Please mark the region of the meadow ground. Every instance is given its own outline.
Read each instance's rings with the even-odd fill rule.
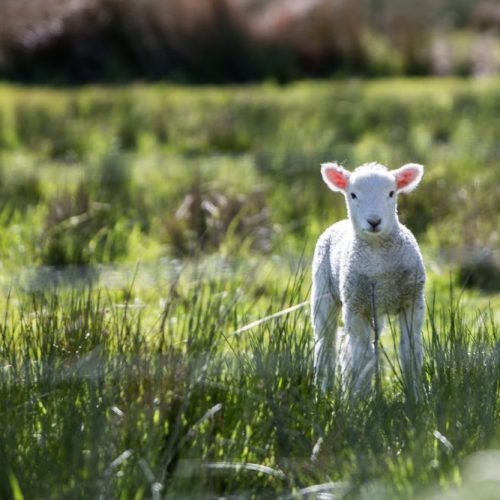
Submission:
[[[0,329],[0,498],[276,497],[425,498],[446,494],[453,498],[491,498],[498,490],[500,352],[498,325],[500,314],[499,228],[500,220],[499,80],[431,80],[302,82],[284,88],[272,84],[232,87],[129,86],[70,89],[24,88],[5,85],[0,88],[0,242],[2,319]],[[423,249],[428,275],[423,398],[415,402],[403,382],[394,349],[397,333],[390,328],[384,337],[382,389],[361,402],[337,389],[330,395],[318,394],[312,382],[312,333],[305,305],[246,329],[250,323],[308,300],[310,283],[309,266],[316,237],[332,222],[344,217],[343,200],[321,184],[319,163],[336,159],[349,168],[374,159],[395,168],[411,160],[427,166],[419,190],[400,198],[401,219],[414,231]]]

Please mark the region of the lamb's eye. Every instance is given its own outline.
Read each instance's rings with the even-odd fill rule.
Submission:
[[[394,191],[392,191],[389,193],[389,197],[392,198],[394,195]]]
[[[357,199],[357,197],[355,193],[350,193],[351,198],[353,199]]]

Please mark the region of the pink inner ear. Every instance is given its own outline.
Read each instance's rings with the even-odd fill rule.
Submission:
[[[347,185],[347,177],[341,172],[337,170],[332,168],[328,168],[326,171],[326,174],[329,180],[336,186],[341,189],[345,189]]]
[[[398,176],[397,174],[396,182],[397,188],[400,189],[405,187],[409,184],[415,179],[418,174],[418,171],[414,169],[403,170]]]

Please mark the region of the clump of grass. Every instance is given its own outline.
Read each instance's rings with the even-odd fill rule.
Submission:
[[[193,255],[202,252],[208,252],[220,249],[225,246],[229,250],[240,251],[243,246],[257,251],[264,252],[271,250],[271,240],[274,232],[270,220],[270,215],[261,192],[257,191],[246,194],[234,194],[211,191],[197,179],[192,185],[172,218],[165,221],[164,225],[167,239],[174,254],[178,256]]]
[[[53,199],[49,207],[45,222],[45,227],[41,237],[43,243],[39,255],[43,264],[58,265],[80,265],[95,262],[104,262],[113,261],[126,253],[128,238],[132,224],[130,208],[132,204],[132,186],[129,166],[125,159],[115,150],[104,156],[95,175],[95,180],[87,180],[80,182],[75,193],[65,192]]]
[[[496,261],[493,252],[483,249],[471,249],[458,266],[458,274],[457,278],[459,283],[466,288],[477,288],[486,291],[496,292],[500,291],[500,263]]]
[[[18,168],[9,169],[4,161],[0,161],[0,205],[5,212],[25,211],[29,207],[41,203],[44,197],[40,175],[30,169],[16,167]]]
[[[91,200],[88,192],[81,185],[74,197],[69,193],[64,193],[52,202],[45,222],[46,226],[41,236],[42,245],[39,250],[39,258],[43,264],[60,266],[65,265],[81,265],[93,262],[105,262],[115,260],[126,252],[128,233],[126,220],[120,221],[114,213],[112,207],[108,204]]]

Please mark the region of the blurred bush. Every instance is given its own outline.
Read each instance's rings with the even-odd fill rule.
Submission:
[[[82,0],[67,2],[56,0],[1,0],[0,5],[0,75],[26,81],[73,83],[93,81],[122,81],[132,79],[169,79],[194,82],[239,82],[268,78],[285,81],[299,77],[344,74],[383,75],[436,73],[482,74],[500,70],[500,43],[497,35],[500,24],[500,9],[495,2],[464,0],[425,0],[421,2],[372,0],[194,0],[146,0]]]
[[[39,250],[39,258],[43,264],[60,266],[65,265],[80,265],[92,262],[110,261],[120,255],[120,250],[126,243],[126,233],[116,231],[113,213],[109,205],[91,201],[89,194],[81,184],[75,196],[67,192],[62,194],[52,201],[46,218],[44,231],[42,235]]]
[[[131,181],[130,168],[125,158],[119,151],[112,149],[101,160],[95,172],[88,178],[79,183],[75,192],[64,191],[55,196],[49,203],[44,229],[40,235],[39,258],[43,264],[54,265],[81,265],[90,263],[115,261],[126,253],[131,230],[138,217],[142,204],[136,203]]]
[[[500,259],[490,250],[482,248],[471,248],[466,254],[462,256],[460,263],[457,267],[458,275],[458,281],[463,287],[474,288],[478,288],[487,291],[496,293],[500,292]]]
[[[251,193],[235,195],[209,190],[198,181],[195,181],[188,192],[172,218],[167,219],[164,223],[164,227],[167,240],[173,253],[178,256],[193,255],[199,252],[225,248],[233,252],[243,247],[262,252],[269,252],[272,247],[273,228],[271,224],[270,213],[265,204],[263,194],[255,190]]]
[[[10,169],[8,164],[0,156],[0,209],[10,217],[16,211],[24,212],[30,206],[36,205],[42,201],[43,197],[41,182],[39,175],[31,170],[23,168]]]

